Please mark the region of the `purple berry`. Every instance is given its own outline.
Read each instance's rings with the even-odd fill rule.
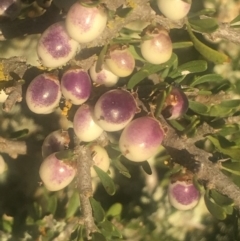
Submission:
[[[70,141],[69,136],[67,131],[59,130],[51,132],[45,139],[42,145],[42,154],[43,158],[45,158],[51,154],[65,149],[65,147],[67,147]]]
[[[143,39],[141,43],[141,52],[143,56],[149,63],[156,64],[161,64],[169,60],[172,54],[172,42],[167,31],[161,27],[154,27],[153,29],[151,25],[146,31],[144,37],[150,37],[147,39]]]
[[[73,126],[75,134],[76,134],[81,141],[89,142],[94,140],[96,139],[102,134],[103,130],[96,122],[93,112],[93,108],[88,105],[84,104],[85,105],[80,106],[75,114],[73,122]]]
[[[61,79],[61,87],[62,93],[65,98],[69,100],[71,100],[72,104],[79,105],[85,102],[89,97],[91,93],[91,80],[88,74],[88,73],[81,69],[71,69],[66,72],[63,75]]]
[[[180,0],[157,0],[157,4],[160,11],[168,18],[172,20],[179,20],[185,17],[188,13],[191,7],[192,0],[190,3]]]
[[[3,18],[9,19],[7,18],[13,19],[17,17],[21,10],[21,1],[19,0],[1,0],[0,3],[0,19],[5,19]]]
[[[166,99],[165,107],[164,108],[162,112],[163,116],[168,119],[176,119],[180,117],[187,112],[189,104],[188,99],[184,92],[179,88],[178,87],[174,87],[167,98]]]
[[[78,50],[79,46],[79,44],[74,40],[69,37],[66,31],[65,26],[63,22],[58,22],[54,24],[47,28],[41,36],[38,43],[37,50],[38,55],[41,62],[45,67],[52,68],[56,68],[61,66],[65,64],[71,59],[74,57]]]
[[[102,68],[100,72],[96,72],[96,61],[93,66],[89,69],[89,73],[93,82],[97,83],[95,84],[105,85],[106,87],[110,87],[115,85],[118,82],[119,78],[119,77],[112,73],[106,65],[107,64],[103,64]]]
[[[75,176],[76,172],[75,168],[71,166],[65,161],[60,160],[54,155],[57,153],[53,153],[46,158],[44,160],[41,164],[39,171],[39,173],[40,177],[46,188],[50,191],[57,191],[62,189],[71,183]]]
[[[99,125],[101,127],[106,131],[117,131],[123,129],[133,118],[138,109],[136,102],[132,94],[125,90],[120,89],[116,89],[107,92],[102,95],[98,100],[95,105],[94,110],[94,114]]]
[[[30,110],[35,113],[40,114],[47,114],[53,112],[56,107],[58,106],[61,96],[60,85],[59,80],[55,76],[48,74],[40,74],[34,78],[30,84],[27,89],[26,96],[26,102]]]
[[[127,125],[123,131],[120,137],[119,143],[119,147],[122,154],[128,159],[132,161],[139,162],[144,161],[157,154],[159,148],[161,144],[164,137],[164,132],[159,122],[155,119],[151,117],[145,116],[146,117],[141,117],[134,120]]]
[[[74,4],[73,4],[69,10],[66,17],[66,28],[68,32],[69,35],[78,42],[81,43],[86,43],[92,41],[98,37],[102,33],[106,26],[107,20],[107,15],[104,9],[105,8],[99,7],[101,6],[95,7],[85,7],[79,3],[78,2]]]
[[[194,208],[198,203],[200,196],[198,189],[194,186],[191,175],[190,178],[188,173],[184,174],[175,174],[175,175],[171,177],[171,181],[169,185],[168,192],[168,197],[170,202],[172,206],[179,210],[188,210]]]
[[[105,62],[110,71],[116,75],[120,77],[125,77],[130,75],[133,71],[135,67],[135,60],[133,56],[129,50],[127,46],[126,46],[115,45],[111,46],[108,52],[106,57]]]

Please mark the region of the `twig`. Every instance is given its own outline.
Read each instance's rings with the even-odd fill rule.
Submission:
[[[219,28],[214,32],[210,34],[205,34],[206,37],[213,41],[216,41],[220,39],[218,38],[222,39],[238,44],[240,43],[240,33],[239,28],[237,28],[231,27],[229,23],[219,23]]]
[[[90,149],[86,146],[82,146],[78,144],[75,140],[75,144],[77,144],[75,147],[75,153],[77,157],[77,186],[79,194],[81,207],[82,216],[79,223],[83,223],[85,227],[88,239],[91,239],[90,233],[91,234],[98,231],[97,227],[94,222],[93,213],[89,198],[93,196],[92,183],[90,171],[91,165],[91,161],[92,159]],[[77,139],[76,135],[75,139]]]
[[[27,146],[25,142],[24,141],[20,141],[8,140],[4,138],[0,137],[0,152],[2,153],[6,153],[13,158],[17,158],[18,155],[26,155],[27,153]]]
[[[22,83],[20,81],[16,81],[14,86],[6,88],[5,92],[7,93],[5,94],[9,94],[8,98],[6,100],[3,106],[3,110],[6,112],[10,112],[13,107],[14,106],[16,102],[21,102],[22,100]]]

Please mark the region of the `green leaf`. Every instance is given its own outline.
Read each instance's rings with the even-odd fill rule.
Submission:
[[[229,116],[232,111],[233,110],[227,107],[225,107],[220,104],[218,105],[216,105],[210,106],[209,111],[207,115],[213,117],[225,117]]]
[[[204,200],[207,208],[210,213],[216,218],[220,220],[224,220],[227,216],[225,210],[220,206],[212,201],[209,196],[209,195],[207,190],[204,196]]]
[[[107,239],[100,233],[96,232],[92,234],[92,240],[95,241],[107,241]]]
[[[140,56],[141,55],[137,52],[136,48],[138,48],[132,45],[130,45],[129,48],[128,48],[132,55],[133,55],[134,59],[139,60],[142,62],[146,62],[146,60]]]
[[[231,142],[230,144],[225,138],[224,138],[220,136],[216,137],[218,138],[209,135],[207,137],[213,144],[217,149],[220,152],[236,160],[238,160],[240,156],[240,148],[237,148],[233,146],[230,146]],[[222,142],[223,144],[224,142],[226,147],[224,147],[222,146]],[[221,143],[220,141],[221,139]],[[227,146],[228,144],[229,146]]]
[[[184,42],[179,42],[173,43],[173,49],[177,49],[186,48],[193,46],[193,43],[190,41],[186,41]]]
[[[131,178],[131,175],[126,167],[122,164],[121,159],[120,161],[121,155],[120,157],[114,158],[113,157],[112,161],[115,167],[119,170],[120,174],[121,174],[128,178]]]
[[[129,7],[124,7],[126,8],[119,7],[121,8],[117,9],[116,14],[117,15],[121,18],[125,18],[127,16],[132,12],[133,8]]]
[[[108,47],[108,46],[109,45],[105,44],[100,53],[97,60],[96,65],[96,71],[97,73],[101,71],[102,69],[102,67],[104,60]]]
[[[167,93],[166,91],[162,91],[157,98],[157,103],[155,113],[154,112],[155,117],[159,117],[159,115],[160,115],[165,104],[166,96],[167,98]]]
[[[219,26],[217,20],[213,18],[210,18],[206,19],[189,19],[189,24],[190,22],[191,27],[199,32],[207,33],[211,33],[217,30]]]
[[[239,15],[233,19],[230,23],[230,25],[234,24],[238,22],[240,22],[240,15]]]
[[[224,126],[219,130],[218,134],[223,136],[235,134],[239,132],[240,130],[240,125],[236,124],[229,124]]]
[[[215,9],[207,8],[205,9],[203,9],[195,13],[190,13],[188,14],[188,18],[191,18],[196,17],[202,15],[213,15],[216,11]]]
[[[204,44],[196,38],[191,29],[190,25],[188,23],[187,25],[187,29],[190,37],[197,51],[201,54],[207,59],[212,62],[216,64],[221,64],[225,62],[229,62],[229,58],[228,56],[213,49]]]
[[[113,229],[112,235],[113,237],[122,238],[122,234],[114,225],[114,231]]]
[[[11,133],[9,138],[13,139],[17,139],[21,138],[25,136],[29,133],[29,130],[27,129],[21,129],[23,130],[16,131]]]
[[[194,60],[196,61],[191,61],[184,64],[180,66],[169,75],[169,77],[174,78],[181,76],[185,76],[189,74],[194,73],[202,72],[206,70],[207,70],[207,62],[203,60]]]
[[[100,4],[101,0],[96,0],[94,1],[85,1],[85,2],[83,1],[79,1],[80,4],[85,7],[90,8],[98,6]]]
[[[218,83],[222,81],[223,81],[223,77],[221,75],[215,74],[209,74],[205,75],[195,78],[193,82],[189,85],[193,87],[200,84],[207,83]]]
[[[240,162],[232,162],[231,160],[229,161],[221,162],[221,168],[236,175],[240,175]]]
[[[110,221],[106,220],[103,221],[105,222],[103,222],[99,225],[103,230],[104,228],[105,233],[109,236],[111,236],[112,233],[114,228],[112,223]]]
[[[95,219],[97,223],[103,222],[105,219],[105,213],[100,203],[100,202],[97,201],[92,197],[89,198],[93,211],[93,213],[94,219]]]
[[[80,204],[79,197],[79,195],[77,191],[75,191],[70,198],[67,205],[66,213],[66,217],[67,219],[74,216],[74,215],[79,208]]]
[[[141,166],[144,171],[149,175],[152,175],[152,171],[150,166],[148,162],[146,161],[142,162],[141,161]]]
[[[224,100],[219,104],[223,107],[230,108],[238,108],[240,105],[240,99],[235,99],[231,100]]]
[[[56,153],[55,155],[57,159],[62,160],[70,160],[73,156],[73,151],[70,149],[66,149],[68,150],[63,150]]]
[[[216,203],[221,206],[225,206],[226,204],[226,206],[231,205],[233,204],[233,200],[224,195],[220,193],[216,190],[212,189],[210,192],[210,196],[214,199],[215,203]]]
[[[108,210],[106,214],[107,217],[120,217],[120,216],[122,212],[123,207],[121,203],[116,203],[112,205]]]
[[[108,174],[98,167],[94,165],[93,167],[101,181],[105,189],[109,195],[114,195],[116,190],[115,187],[115,185],[113,181],[109,176]]]
[[[234,211],[233,206],[234,205],[225,205],[227,206],[223,206],[221,207],[225,210],[226,214],[231,215],[233,214],[233,209]]]
[[[128,89],[132,89],[144,79],[150,75],[158,72],[175,64],[177,64],[174,62],[177,62],[177,58],[176,54],[173,53],[170,59],[166,63],[158,65],[154,65],[149,63],[146,63],[138,72],[133,75],[132,76],[128,82],[127,87]]]
[[[48,199],[48,204],[47,209],[50,213],[55,214],[57,208],[57,204],[58,200],[57,201],[57,196],[53,194],[54,195],[51,195]]]
[[[201,103],[194,101],[189,100],[189,108],[195,112],[199,114],[206,115],[206,114],[208,111],[209,110],[207,106]]]

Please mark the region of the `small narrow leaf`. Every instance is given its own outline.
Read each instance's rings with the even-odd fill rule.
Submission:
[[[215,9],[207,8],[205,9],[203,9],[195,13],[190,13],[188,14],[188,18],[191,18],[203,15],[213,15],[216,11]]]
[[[217,30],[219,26],[217,20],[213,18],[209,18],[207,19],[189,19],[189,22],[192,28],[200,32],[207,33],[211,33]]]
[[[108,210],[106,214],[107,217],[120,217],[120,216],[122,212],[123,207],[121,203],[116,203],[112,205]]]
[[[73,156],[73,151],[69,149],[65,150],[63,150],[56,153],[55,155],[57,159],[62,160],[68,160],[72,158]]]
[[[199,114],[205,115],[208,111],[208,107],[205,105],[201,103],[194,101],[189,100],[189,108],[195,112]]]
[[[105,213],[100,203],[93,198],[91,196],[89,199],[93,210],[93,214],[94,218],[98,224],[99,223],[100,223],[104,221],[105,219]]]
[[[79,208],[80,204],[79,197],[79,195],[77,191],[75,191],[70,198],[67,205],[66,213],[66,217],[67,219],[74,216],[74,215]]]
[[[131,178],[131,175],[128,170],[122,163],[120,159],[120,157],[112,159],[112,161],[114,165],[119,171],[121,174],[128,178]]]
[[[238,160],[240,155],[240,148],[235,148],[234,146],[230,146],[230,142],[228,147],[227,144],[228,144],[226,139],[220,136],[216,137],[218,138],[209,135],[207,137],[213,144],[217,149],[220,152],[236,160]],[[221,139],[222,143],[225,142],[225,146],[222,146],[220,142]],[[225,161],[223,164],[225,163],[225,165],[226,165]],[[240,163],[239,164],[240,166]],[[240,173],[240,170],[239,171]]]
[[[115,189],[115,185],[113,181],[109,176],[108,174],[98,167],[94,165],[93,167],[101,181],[105,189],[109,195],[114,195],[116,190]]]
[[[159,117],[159,116],[161,113],[164,106],[167,95],[167,92],[166,91],[162,91],[157,98],[157,103],[155,112],[154,116],[155,114],[155,117]]]
[[[11,133],[10,136],[11,139],[17,139],[21,138],[25,136],[29,133],[29,130],[27,129],[21,129],[23,130],[16,131]]]
[[[92,234],[92,240],[95,241],[107,241],[107,239],[100,233],[96,232]]]
[[[104,60],[108,47],[108,46],[109,45],[105,44],[100,53],[97,60],[96,65],[96,71],[97,73],[101,71]]]
[[[152,175],[152,171],[150,166],[148,162],[146,161],[145,161],[141,163],[141,166],[144,171],[149,175]]]
[[[144,79],[150,75],[156,73],[157,73],[162,70],[171,66],[175,65],[177,61],[177,57],[176,54],[173,53],[170,59],[166,63],[158,65],[154,65],[149,63],[146,63],[138,72],[133,75],[132,76],[128,82],[127,87],[128,89],[132,89]]]
[[[111,222],[107,220],[103,221],[105,222],[100,223],[101,228],[105,230],[103,231],[109,236],[111,236],[112,232],[113,232],[114,228],[113,224]]]
[[[117,15],[122,18],[124,18],[130,14],[133,9],[134,8],[128,7],[122,8],[122,7],[118,9],[117,8],[116,15]]]
[[[203,60],[194,60],[196,61],[191,61],[184,64],[180,66],[174,71],[169,75],[169,77],[174,78],[181,76],[185,76],[192,73],[197,73],[202,72],[206,70],[207,70],[207,62]]]
[[[207,208],[210,213],[216,218],[220,220],[224,220],[227,216],[223,208],[212,201],[211,201],[209,197],[208,192],[206,192],[204,196],[204,200]]]
[[[199,76],[201,77],[196,77],[192,83],[189,85],[193,87],[200,84],[207,83],[219,83],[223,81],[223,77],[221,75],[215,74],[206,74],[208,75]]]
[[[133,55],[134,59],[141,60],[139,61],[146,62],[146,60],[139,55],[141,54],[138,54],[138,53],[135,46],[131,45],[130,44],[129,48],[128,48],[132,55]]]
[[[213,49],[204,44],[196,38],[191,29],[190,25],[188,23],[187,25],[187,29],[190,37],[194,45],[194,46],[198,52],[204,56],[204,57],[210,61],[214,62],[216,64],[221,64],[225,62],[229,62],[229,58],[228,56]]]
[[[240,175],[240,162],[224,161],[226,162],[222,162],[221,164],[221,168],[236,175]]]
[[[47,210],[54,215],[56,211],[57,207],[57,196],[55,195],[51,195],[48,200],[48,205]]]
[[[112,236],[119,238],[122,238],[122,234],[114,225],[114,229],[112,233]]]
[[[233,108],[238,108],[240,105],[240,99],[233,99],[231,100],[225,100],[220,103],[220,104],[222,107]]]
[[[218,205],[223,206],[225,205],[229,205],[233,204],[233,200],[224,195],[220,193],[216,190],[212,189],[210,192],[210,195]]]
[[[240,22],[240,15],[239,15],[233,19],[230,23],[231,25],[236,23],[239,22]]]
[[[179,42],[173,43],[173,49],[177,49],[186,48],[193,46],[193,43],[191,41],[187,41],[185,42]]]

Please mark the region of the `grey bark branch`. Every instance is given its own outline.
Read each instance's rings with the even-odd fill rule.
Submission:
[[[4,104],[3,110],[6,112],[10,112],[13,107],[14,106],[16,102],[21,102],[22,100],[22,84],[19,82],[15,82],[14,86],[6,88],[6,91],[5,89],[6,94],[10,94],[9,95],[7,99]]]
[[[8,140],[4,138],[0,137],[0,151],[1,153],[5,153],[12,157],[13,158],[17,158],[18,155],[26,155],[27,153],[27,146],[25,142],[24,141],[20,141]]]
[[[218,41],[216,40],[222,39],[238,44],[240,43],[240,33],[239,28],[237,28],[231,27],[229,23],[220,23],[219,26],[219,28],[214,32],[210,34],[205,34],[206,37],[213,41]]]
[[[91,153],[89,147],[85,146],[76,145],[75,149],[75,153],[77,158],[77,186],[79,194],[81,209],[82,216],[80,220],[80,223],[84,224],[86,231],[88,240],[89,239],[91,239],[90,233],[91,234],[98,231],[97,227],[94,222],[93,213],[91,205],[89,198],[93,196],[92,183],[90,171],[91,165],[91,159],[92,161]]]

